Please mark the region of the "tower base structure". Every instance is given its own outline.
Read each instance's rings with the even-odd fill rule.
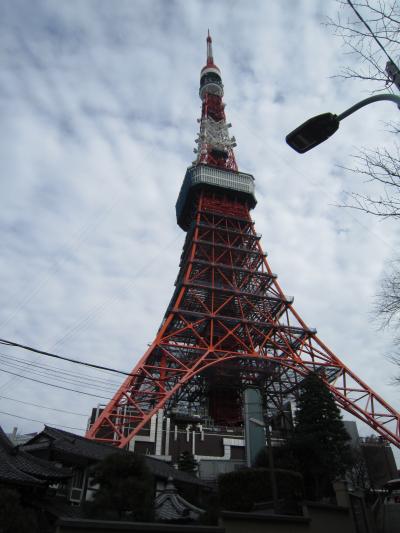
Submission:
[[[176,465],[182,452],[189,452],[198,463],[198,476],[205,481],[215,480],[219,474],[233,471],[249,465],[249,449],[246,422],[248,426],[253,425],[258,433],[256,437],[258,441],[263,440],[262,446],[266,445],[265,433],[262,422],[263,418],[254,422],[253,411],[253,403],[250,399],[243,407],[248,409],[243,418],[234,425],[224,425],[216,423],[205,410],[201,413],[177,407],[169,411],[161,409],[151,417],[149,422],[129,443],[127,448],[142,455],[150,455]],[[274,447],[283,445],[286,437],[292,425],[292,405],[288,403],[285,407],[284,417],[276,414],[272,421],[273,426],[271,442]],[[89,422],[89,428],[102,412],[106,406],[99,406],[93,409]]]

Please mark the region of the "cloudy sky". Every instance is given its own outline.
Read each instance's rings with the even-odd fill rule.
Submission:
[[[375,104],[344,121],[337,136],[302,157],[289,149],[284,141],[285,135],[309,116],[327,111],[340,112],[370,93],[371,86],[331,77],[352,60],[339,40],[322,24],[340,8],[334,0],[224,1],[189,0],[51,1],[5,0],[0,5],[0,143],[1,171],[0,337],[86,361],[130,371],[155,334],[173,290],[184,234],[176,225],[174,206],[185,171],[192,161],[201,103],[198,97],[199,72],[205,61],[205,38],[208,27],[213,35],[215,61],[222,70],[227,116],[237,141],[236,156],[240,169],[256,177],[258,204],[253,214],[264,248],[286,294],[295,296],[295,307],[309,326],[317,328],[320,338],[354,371],[398,410],[400,390],[389,383],[396,369],[384,357],[391,349],[391,333],[380,331],[371,316],[374,298],[386,263],[395,257],[399,239],[395,224],[338,207],[347,191],[364,191],[372,186],[338,168],[351,164],[351,155],[360,146],[374,147],[393,142],[383,123],[396,113],[392,103]],[[54,361],[16,349],[0,347],[0,423],[7,432],[17,425],[20,432],[38,431],[45,423],[83,430],[90,407],[110,397],[121,380],[116,376]],[[89,394],[84,395],[25,379],[21,375]],[[360,426],[361,434],[371,434],[371,429]]]

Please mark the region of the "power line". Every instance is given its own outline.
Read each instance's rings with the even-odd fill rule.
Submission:
[[[120,201],[118,197],[107,207],[103,207],[100,213],[93,217],[89,218],[71,238],[69,241],[64,241],[60,248],[65,255],[66,250],[70,252],[79,248],[87,237],[86,235],[95,229],[115,206]],[[57,259],[57,255],[61,255],[59,252],[53,255],[52,263],[48,271],[30,292],[28,292],[22,298],[8,318],[1,322],[0,327],[2,327],[10,322],[15,315],[28,303],[32,300],[32,299],[47,283],[53,273],[58,271],[60,267],[66,260],[66,256]]]
[[[389,60],[390,61],[394,64],[396,64],[395,63],[390,56],[384,47],[380,42],[368,24],[362,17],[358,11],[356,9],[351,1],[352,0],[347,0],[347,2],[353,10],[361,22],[363,23],[370,33],[372,38],[373,38]]]
[[[127,376],[132,376],[132,373],[122,371],[114,368],[98,365],[63,356],[49,352],[39,350],[29,346],[20,344],[15,342],[0,338],[0,344],[7,346],[19,347],[20,348],[36,353],[50,357],[70,362],[70,363],[82,365],[88,367],[94,368],[120,374]]]
[[[10,413],[2,411],[0,411],[1,414],[4,414],[16,418],[24,420],[31,421],[39,423],[46,425],[59,427],[64,428],[77,430],[81,431],[85,431],[85,428],[72,427],[63,425],[55,424],[49,424],[45,422],[39,420],[33,419]]]
[[[28,360],[24,358],[20,358],[15,356],[8,352],[0,351],[0,358],[14,362],[36,367],[46,370],[52,371],[56,371],[74,378],[87,378],[90,380],[102,383],[110,384],[111,383],[115,385],[117,382],[112,382],[106,377],[93,377],[89,374],[84,373],[82,374],[79,369],[75,372],[65,369],[64,367],[45,363],[40,359]]]
[[[67,339],[87,328],[91,320],[103,312],[110,304],[110,303],[118,300],[120,296],[113,296],[106,299],[101,303],[91,309],[84,318],[79,320],[65,332],[63,336],[54,343],[54,347],[62,343]],[[176,235],[150,259],[135,272],[131,276],[130,280],[123,285],[123,289],[126,290],[130,287],[134,287],[138,281],[137,278],[149,269],[150,265],[157,264],[157,260],[166,249],[170,248],[173,243],[180,237]]]
[[[29,402],[27,402],[13,398],[5,396],[0,396],[0,400],[3,399],[7,400],[12,401],[30,406],[32,406],[63,413],[68,414],[79,416],[88,417],[88,415],[86,414],[79,413],[67,411],[62,409],[53,408]]]
[[[107,386],[104,384],[99,385],[86,380],[74,379],[68,376],[63,375],[62,371],[55,370],[51,371],[40,367],[40,365],[28,364],[30,363],[20,364],[7,361],[0,357],[0,362],[2,363],[2,367],[10,368],[15,371],[28,372],[27,376],[36,375],[49,379],[68,383],[80,387],[89,387],[94,389],[98,389],[104,392],[104,391],[108,390],[112,393],[115,389],[115,385],[111,385]]]
[[[0,352],[0,361],[5,365],[20,369],[25,370],[29,367],[29,370],[37,374],[39,370],[41,375],[43,372],[52,377],[56,374],[57,379],[83,384],[104,389],[109,388],[113,389],[120,386],[120,383],[100,378],[92,377],[86,374],[79,374],[67,371],[59,367],[46,365],[17,358],[5,353]]]
[[[72,389],[58,385],[53,384],[39,380],[25,376],[20,375],[10,371],[5,370],[0,368],[0,372],[3,372],[20,378],[39,383],[55,388],[57,388],[69,391],[78,393],[84,395],[97,398],[101,398],[107,400],[107,401],[111,400],[111,398],[107,398],[99,395],[93,394],[78,390]]]
[[[36,376],[43,378],[50,379],[52,383],[66,385],[71,385],[78,388],[80,390],[85,390],[94,389],[90,392],[97,393],[97,392],[110,394],[112,395],[115,391],[115,387],[106,388],[98,386],[85,382],[75,380],[71,380],[66,378],[62,376],[58,376],[55,374],[47,374],[37,369],[32,369],[21,366],[15,365],[11,363],[6,363],[2,361],[3,365],[0,367],[0,371],[8,372],[9,367],[13,372],[18,372],[18,377],[25,377],[29,378],[32,376]]]
[[[114,297],[106,299],[103,303],[91,310],[85,318],[80,320],[65,333],[53,346],[54,347],[63,342],[66,338],[70,337],[79,331],[86,328],[91,319],[103,311],[110,302],[119,299],[115,295]],[[111,368],[75,360],[47,352],[36,350],[32,348],[9,341],[4,341],[0,339],[0,344],[4,344],[10,346],[15,346],[30,350],[40,354],[65,360],[72,363],[79,364],[89,367],[95,368],[99,370],[115,372],[127,376],[131,376],[133,374]],[[125,284],[125,288],[132,286],[137,282],[136,278],[142,274],[161,254],[167,248],[178,239],[178,234],[169,242],[151,259],[135,272],[132,280]],[[3,390],[9,386],[13,382],[18,381],[18,375],[16,379],[12,378],[0,386],[0,390]],[[11,317],[5,322],[7,322],[13,317]]]

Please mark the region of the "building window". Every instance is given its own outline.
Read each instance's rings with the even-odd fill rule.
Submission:
[[[84,485],[85,477],[85,471],[78,469],[74,471],[74,473],[71,482],[70,501],[74,503],[79,503],[81,502]]]

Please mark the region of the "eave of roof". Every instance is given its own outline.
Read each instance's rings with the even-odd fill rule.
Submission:
[[[71,476],[71,470],[60,469],[50,462],[39,459],[14,446],[0,427],[0,481],[7,483],[35,486],[43,486],[48,481],[62,479]]]
[[[124,454],[132,452],[118,448],[91,440],[79,435],[47,426],[45,426],[45,429],[22,447],[26,451],[34,451],[36,445],[40,449],[50,446],[53,451],[61,458],[63,454],[70,460],[74,458],[84,458],[89,464],[97,462],[114,453],[120,453]],[[151,473],[156,477],[167,479],[170,477],[177,481],[210,488],[209,484],[185,472],[177,470],[163,460],[146,455],[144,457]],[[51,444],[43,442],[44,437],[48,438]],[[38,439],[42,442],[37,443]]]

